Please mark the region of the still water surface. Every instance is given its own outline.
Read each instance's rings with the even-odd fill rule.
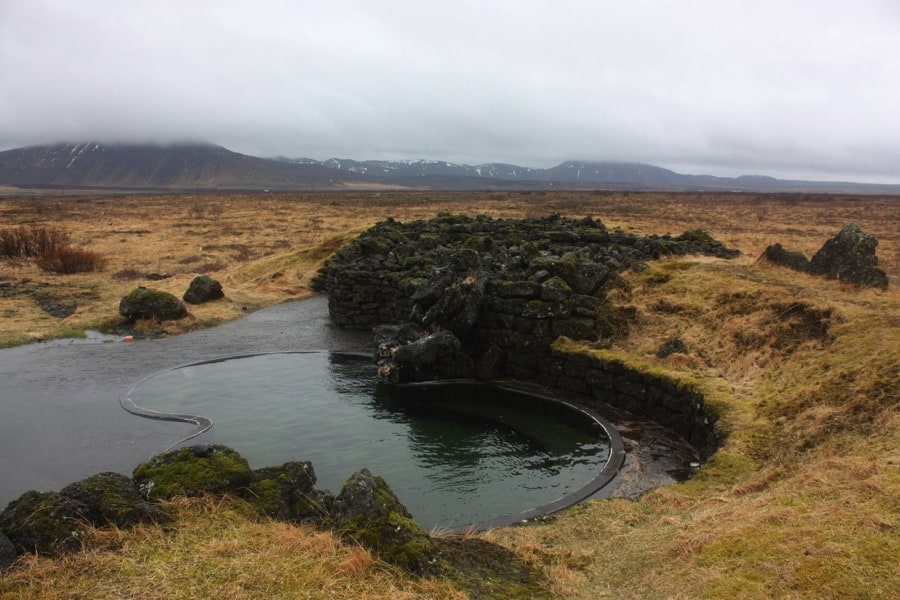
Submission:
[[[483,523],[556,501],[586,485],[603,469],[609,457],[609,439],[581,420],[557,418],[531,405],[523,407],[514,394],[469,386],[436,390],[397,389],[380,384],[371,358],[323,352],[262,354],[191,365],[159,373],[139,383],[128,396],[139,407],[160,412],[202,415],[213,419],[214,427],[189,443],[223,443],[236,449],[256,468],[297,460],[311,460],[318,478],[317,487],[337,493],[347,477],[364,466],[384,479],[423,527],[459,527],[471,523]]]

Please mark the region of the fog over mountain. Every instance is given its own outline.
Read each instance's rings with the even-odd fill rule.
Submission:
[[[214,0],[134,2],[115,0],[4,0],[0,8],[0,149],[92,140],[110,144],[210,140],[246,155],[397,161],[422,159],[468,165],[495,163],[549,169],[568,161],[654,164],[678,173],[729,176],[763,174],[785,179],[838,180],[900,183],[900,2],[881,0],[795,2],[727,0],[640,1],[608,0],[413,2],[409,0],[311,2]]]

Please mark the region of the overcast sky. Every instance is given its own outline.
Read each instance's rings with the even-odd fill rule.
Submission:
[[[376,159],[437,159],[473,164],[498,161],[543,168],[570,159],[648,162],[686,173],[745,174],[900,183],[900,0],[521,0],[509,1],[247,0],[0,0],[0,149],[61,141],[206,141],[255,156]]]

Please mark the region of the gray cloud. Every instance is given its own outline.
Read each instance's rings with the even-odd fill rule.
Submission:
[[[213,1],[133,3],[110,0],[7,0],[0,5],[0,148],[65,140],[149,141],[205,140],[254,155],[373,158],[437,158],[469,163],[501,161],[544,167],[568,159],[643,161],[691,172],[744,173],[900,182],[900,8],[891,0],[777,2],[769,0],[595,1],[367,2]]]

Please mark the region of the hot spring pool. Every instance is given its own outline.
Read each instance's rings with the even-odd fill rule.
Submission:
[[[460,528],[470,524],[495,525],[562,508],[594,493],[613,477],[621,459],[621,442],[609,423],[574,406],[510,389],[471,382],[394,386],[381,384],[370,357],[322,352],[293,352],[236,357],[184,366],[152,375],[135,385],[123,398],[123,405],[158,413],[203,415],[215,424],[189,443],[224,443],[241,453],[256,468],[297,460],[311,460],[318,478],[317,487],[337,492],[348,476],[363,467],[384,478],[419,523],[427,528]]]

